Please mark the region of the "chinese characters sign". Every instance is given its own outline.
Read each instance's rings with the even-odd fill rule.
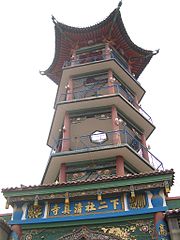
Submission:
[[[49,216],[51,217],[75,215],[77,216],[80,215],[85,215],[96,214],[112,212],[117,211],[117,212],[120,211],[124,210],[122,198],[120,196],[119,198],[105,199],[101,200],[103,201],[94,200],[90,200],[76,201],[68,203],[60,202],[62,203],[50,203],[49,208]]]
[[[125,198],[123,194],[118,196],[110,198],[104,198],[99,200],[97,199],[92,199],[72,201],[69,200],[68,202],[64,201],[55,201],[48,203],[41,204],[37,206],[31,205],[28,206],[26,218],[29,219],[43,219],[47,218],[51,219],[55,218],[68,219],[74,219],[93,218],[94,216],[99,217],[104,217],[102,216],[111,217],[117,215],[122,214],[128,211],[147,208],[147,200],[145,194],[140,194],[135,196],[132,200],[130,196]]]

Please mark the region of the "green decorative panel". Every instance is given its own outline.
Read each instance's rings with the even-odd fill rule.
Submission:
[[[89,233],[96,233],[96,236],[99,232],[99,238],[97,239],[105,239],[101,237],[104,236],[109,236],[112,238],[105,238],[108,239],[133,240],[146,240],[155,239],[154,236],[154,230],[155,232],[153,221],[152,219],[147,219],[143,220],[138,220],[121,222],[107,225],[100,224],[96,225],[91,225],[87,227],[82,227],[87,229],[86,232],[89,231]],[[64,228],[59,227],[57,228],[44,229],[32,230],[27,230],[23,231],[23,239],[21,240],[41,240],[39,239],[48,240],[58,240],[59,238],[66,239],[65,235],[72,235],[67,239],[73,239],[73,232],[76,236],[76,232],[80,232],[81,227],[64,227]],[[80,239],[82,238],[78,238],[76,239]]]

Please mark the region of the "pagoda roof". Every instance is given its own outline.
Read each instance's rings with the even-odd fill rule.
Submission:
[[[159,51],[153,51],[145,50],[141,48],[134,44],[128,35],[122,20],[121,14],[119,10],[120,4],[107,18],[100,22],[92,26],[82,28],[69,26],[57,21],[53,16],[52,18],[55,25],[55,53],[53,61],[49,68],[45,71],[39,72],[43,75],[46,75],[53,81],[58,85],[61,78],[63,65],[66,60],[70,59],[73,51],[74,50],[93,45],[96,45],[101,43],[105,43],[109,42],[110,46],[111,47],[115,48],[117,52],[123,56],[125,60],[131,63],[131,71],[137,79],[151,59],[153,55]]]

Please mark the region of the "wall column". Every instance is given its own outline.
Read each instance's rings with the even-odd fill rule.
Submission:
[[[149,157],[146,144],[146,139],[144,134],[142,134],[141,137],[141,142],[144,147],[142,147],[142,154],[143,158],[144,158],[149,161]]]
[[[105,59],[110,59],[111,57],[111,51],[108,41],[105,45]]]
[[[23,239],[22,238],[22,229],[20,225],[14,225],[11,227],[12,231],[14,231],[17,235],[19,240]]]
[[[67,168],[65,164],[66,163],[62,163],[60,168],[59,177],[59,183],[67,182],[66,181],[66,168]]]
[[[124,172],[125,174],[124,169],[124,158],[121,156],[117,156],[116,159],[116,175],[117,177],[124,176]]]
[[[73,49],[72,51],[71,62],[71,66],[72,66],[76,65],[77,57],[76,53],[76,49]]]
[[[168,240],[169,238],[167,229],[167,225],[164,219],[164,213],[162,212],[157,212],[155,213],[154,214],[154,219],[155,235],[155,239],[158,240],[163,240],[161,239]]]
[[[112,138],[113,144],[121,144],[121,139],[119,126],[118,115],[117,110],[115,106],[112,106],[112,113],[111,111],[112,117]]]
[[[66,91],[67,89],[66,94],[66,101],[70,101],[73,100],[73,80],[70,78],[66,87],[67,88]]]
[[[114,81],[113,74],[112,70],[108,70],[108,93],[110,94],[114,94],[115,92],[115,88],[114,84],[115,82]]]
[[[68,151],[70,148],[70,120],[69,115],[66,111],[64,119],[63,134],[62,145],[61,149],[62,153],[64,151]]]

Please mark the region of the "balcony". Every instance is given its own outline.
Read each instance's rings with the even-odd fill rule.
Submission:
[[[98,54],[96,53],[91,56],[87,57],[88,56],[82,56],[84,55],[77,57],[77,59],[75,60],[65,61],[63,67],[75,66],[76,65],[82,64],[95,62],[110,59],[115,59],[119,64],[125,71],[128,71],[128,73],[132,75],[132,79],[135,81],[137,81],[134,76],[134,75],[129,72],[128,67],[128,65],[126,61],[117,53],[111,49],[111,52],[109,56],[107,57],[106,55],[102,53]]]
[[[82,161],[95,160],[109,158],[116,158],[116,156],[123,156],[126,165],[130,166],[136,170],[136,172],[150,172],[154,170],[162,170],[163,166],[162,162],[150,152],[148,148],[142,145],[138,138],[125,129],[117,131],[106,131],[108,132],[96,131],[91,134],[78,137],[74,137],[65,139],[60,139],[56,141],[51,151],[49,160],[44,177],[43,178],[43,183],[51,183],[55,181],[56,174],[58,175],[61,164],[71,162]]]
[[[90,97],[97,97],[112,94],[112,92],[115,94],[120,94],[121,97],[128,101],[128,103],[129,103],[138,110],[140,114],[144,116],[146,119],[152,123],[153,123],[152,119],[148,113],[139,105],[136,103],[134,97],[132,96],[133,95],[127,92],[129,91],[120,84],[113,84],[110,86],[105,86],[97,87],[95,86],[89,89],[86,89],[77,91],[69,92],[61,94],[57,102],[66,101],[66,99],[70,99],[71,98],[73,100],[82,99]]]
[[[120,145],[124,146],[126,145],[137,155],[153,167],[153,169],[159,170],[163,170],[163,166],[162,162],[158,159],[151,153],[147,147],[143,146],[137,136],[132,134],[131,134],[128,130],[124,129],[123,130],[113,131],[109,131],[105,132],[101,131],[95,131],[94,133],[87,135],[78,137],[74,137],[66,139],[60,139],[56,141],[54,146],[51,151],[51,155],[55,154],[61,151],[64,145],[68,146],[67,152],[68,151],[74,151],[89,150],[93,148],[99,149],[99,148],[103,149],[110,146],[116,145]]]
[[[89,111],[95,108],[97,109],[101,109],[105,108],[110,110],[111,111],[112,106],[116,106],[117,110],[122,116],[124,112],[125,117],[141,131],[144,133],[146,140],[151,134],[155,128],[151,121],[144,117],[144,111],[143,114],[121,95],[117,93],[114,94],[110,94],[96,97],[91,97],[74,100],[64,101],[57,103],[50,131],[48,138],[47,143],[51,148],[54,144],[54,140],[58,138],[60,129],[62,128],[65,114],[67,112],[71,114],[72,113],[76,113],[83,111]]]
[[[127,68],[127,64],[118,56],[113,52],[111,52],[111,54],[108,58],[104,56],[104,54],[92,56],[90,57],[84,57],[80,59],[67,61],[64,64],[63,68],[63,72],[61,80],[60,88],[58,92],[58,98],[64,90],[68,82],[68,79],[75,76],[79,76],[84,74],[89,73],[100,71],[106,71],[110,69],[121,79],[125,82],[128,87],[136,94],[137,98],[139,102],[143,96],[145,92],[145,91],[134,77],[133,74],[130,73]]]

